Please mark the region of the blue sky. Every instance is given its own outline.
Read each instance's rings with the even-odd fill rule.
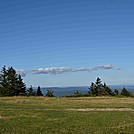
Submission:
[[[101,77],[102,81],[108,84],[134,84],[134,8],[134,0],[60,0],[22,0],[24,1],[16,0],[0,0],[0,50],[1,48],[0,57],[0,67],[7,66],[13,66],[16,70],[23,71],[26,75],[23,79],[27,86],[33,85],[34,86],[61,86],[88,85],[98,77]],[[50,70],[55,71],[54,66],[59,71],[63,67],[65,71],[61,73],[52,74]],[[110,69],[105,68],[105,65],[112,66]],[[88,67],[88,71],[80,71],[82,67],[86,70]],[[67,71],[71,68],[78,71]],[[104,68],[98,68],[98,66],[104,66]],[[39,71],[33,74],[33,70]],[[49,73],[45,71],[46,69],[50,72]],[[95,66],[97,69],[94,70]]]

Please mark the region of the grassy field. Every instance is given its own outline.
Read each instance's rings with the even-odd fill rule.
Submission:
[[[90,97],[66,98],[62,98],[32,97],[0,97],[0,134],[134,134],[134,98],[127,98],[105,97]]]

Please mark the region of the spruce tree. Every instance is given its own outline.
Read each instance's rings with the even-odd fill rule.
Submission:
[[[105,84],[107,83],[102,84],[101,80],[99,77],[97,78],[95,83],[92,82],[90,88],[89,86],[89,90],[88,93],[94,96],[107,96],[105,95],[109,96],[112,96],[113,94],[112,90]]]
[[[127,96],[131,96],[131,93],[124,87],[121,92],[121,95]]]
[[[89,86],[89,90],[88,93],[92,95],[96,95],[96,92],[95,85],[92,81],[90,88]]]
[[[45,96],[48,97],[54,97],[53,93],[54,91],[53,92],[50,88],[48,91],[47,89],[47,92]]]
[[[32,84],[29,89],[27,91],[27,96],[35,96],[36,94],[34,90],[33,89]]]
[[[22,76],[17,74],[15,69],[12,67],[8,67],[10,68],[6,69],[6,66],[4,66],[1,71],[0,78],[0,96],[12,96],[25,95],[25,89],[26,91],[25,83],[24,85],[22,78],[20,77]]]
[[[118,89],[114,89],[114,95],[118,95],[119,93]]]
[[[8,84],[7,75],[8,77],[7,73],[6,66],[4,66],[1,71],[0,76],[0,96],[7,96],[11,95],[9,93]]]
[[[26,86],[24,82],[23,84],[23,78],[22,80],[21,75],[18,75],[17,83],[17,87],[18,93],[17,95],[25,96],[26,94]]]
[[[43,96],[42,92],[40,88],[40,86],[38,86],[37,91],[37,96]]]
[[[12,68],[14,67],[9,67],[7,71],[8,75],[7,77],[8,79],[8,83],[11,97],[12,96],[17,96],[18,94],[17,84],[18,76],[16,73],[15,69]]]
[[[100,93],[102,85],[101,83],[101,79],[99,77],[96,79],[95,86],[96,95],[97,97]]]

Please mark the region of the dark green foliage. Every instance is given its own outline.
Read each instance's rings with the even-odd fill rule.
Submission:
[[[42,92],[40,88],[40,86],[38,86],[37,92],[37,96],[43,96]]]
[[[47,89],[47,92],[45,96],[48,97],[54,97],[53,93],[54,91],[53,92],[50,88],[48,91]]]
[[[0,96],[6,96],[11,95],[7,92],[9,92],[8,86],[7,73],[6,66],[4,66],[1,71],[0,76]]]
[[[118,89],[114,89],[114,95],[119,95],[119,93]]]
[[[26,87],[24,82],[23,84],[23,78],[22,80],[21,75],[18,75],[18,81],[17,79],[18,89],[19,95],[20,95],[24,96],[26,93]]]
[[[102,88],[104,92],[105,91],[104,95],[111,96],[115,95],[114,94],[110,88],[104,83],[104,87]]]
[[[121,95],[126,96],[132,96],[132,94],[124,87],[121,92]]]
[[[98,77],[96,80],[95,84],[98,90],[102,88],[103,86],[101,82],[101,79]]]
[[[103,85],[100,78],[97,78],[95,83],[92,82],[90,88],[89,86],[89,90],[88,93],[93,96],[110,96],[114,95],[112,91],[106,84],[105,82]]]
[[[98,94],[98,91],[96,90],[96,86],[92,81],[90,88],[89,86],[89,90],[88,93],[92,95],[94,95]]]
[[[34,90],[33,89],[32,84],[29,89],[27,91],[27,96],[35,96],[36,94]]]
[[[0,78],[0,96],[14,96],[25,95],[26,89],[26,87],[22,80],[21,75],[18,75],[13,67],[8,67],[10,68],[6,69],[6,66],[4,66],[1,71]]]

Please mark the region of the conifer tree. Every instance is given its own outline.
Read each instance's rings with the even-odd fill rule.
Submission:
[[[112,96],[113,94],[112,90],[105,84],[107,83],[102,84],[101,80],[99,77],[97,78],[95,83],[92,82],[90,88],[89,86],[89,90],[88,93],[94,96],[107,96],[105,95],[109,96]]]
[[[25,96],[26,94],[26,86],[24,82],[23,84],[23,78],[22,80],[21,75],[18,75],[17,83],[18,95],[20,95]]]
[[[1,71],[0,76],[0,96],[9,96],[10,94],[9,93],[8,84],[7,75],[8,77],[7,72],[5,64]]]
[[[9,67],[7,71],[8,77],[7,75],[8,82],[8,86],[10,87],[8,87],[10,91],[10,95],[13,96],[17,96],[18,94],[17,84],[18,76],[16,73],[15,69],[12,68],[14,67]]]
[[[54,97],[53,93],[54,91],[53,92],[50,88],[48,91],[47,89],[47,92],[45,96],[48,97]]]
[[[118,95],[119,93],[118,89],[114,89],[114,95]]]
[[[22,78],[20,77],[22,76],[17,74],[15,69],[12,67],[8,67],[10,68],[6,69],[6,66],[4,66],[1,71],[0,78],[0,96],[12,96],[25,95],[26,88],[24,83],[23,82]]]
[[[37,91],[37,96],[43,96],[42,92],[40,88],[40,86],[38,86]]]
[[[127,96],[131,96],[131,93],[124,87],[121,92],[121,95]]]
[[[35,96],[36,94],[34,90],[33,89],[32,84],[29,89],[27,91],[27,96]]]
[[[92,81],[90,88],[89,86],[89,90],[88,93],[92,95],[96,95],[96,90],[95,85]]]

